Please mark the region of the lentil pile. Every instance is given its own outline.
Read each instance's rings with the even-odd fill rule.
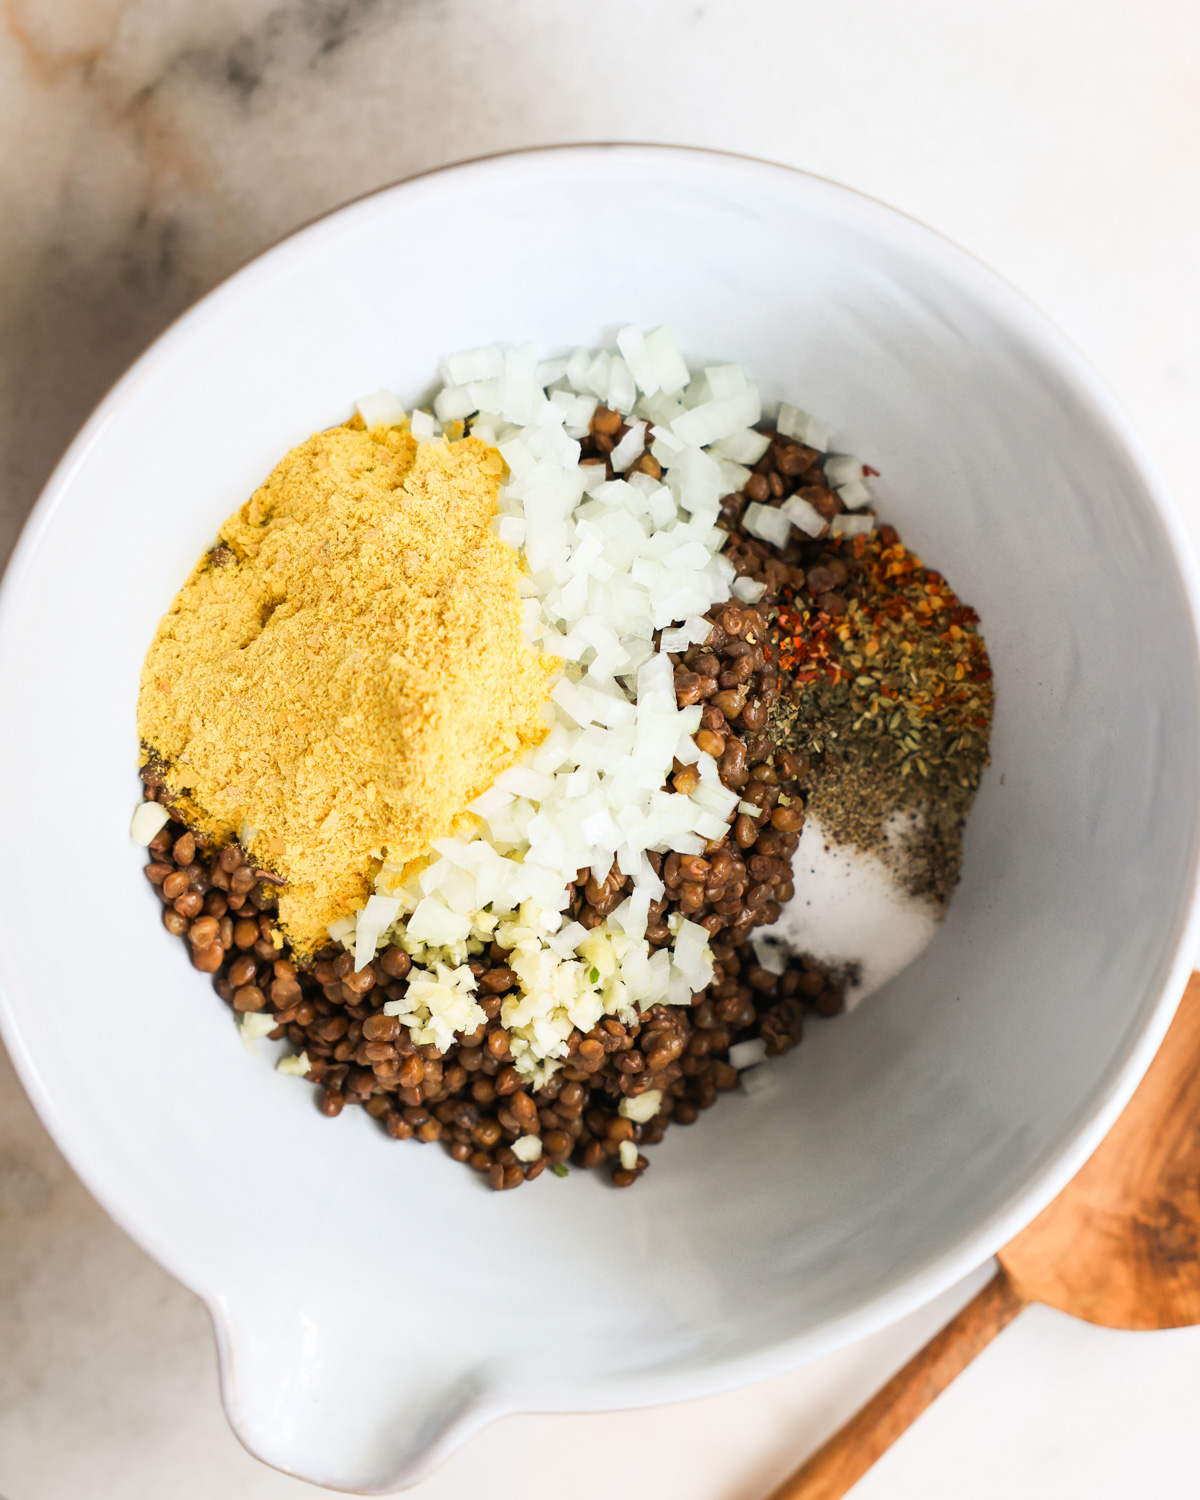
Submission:
[[[668,652],[677,707],[699,712],[694,741],[738,804],[721,835],[705,839],[701,853],[645,854],[664,894],[650,903],[644,938],[652,952],[669,947],[682,922],[702,927],[711,948],[712,980],[685,1003],[657,1003],[572,1030],[555,1069],[522,1069],[501,1009],[518,984],[510,950],[497,940],[468,959],[481,1021],[444,1047],[416,1040],[400,1014],[415,960],[397,941],[357,964],[350,938],[310,953],[293,951],[278,909],[287,880],[239,845],[184,822],[162,761],[150,758],[141,770],[147,801],[160,803],[168,820],[150,840],[147,876],[163,905],[163,921],[251,1035],[287,1040],[300,1054],[287,1069],[311,1079],[327,1117],[359,1104],[392,1138],[438,1143],[500,1190],[576,1166],[608,1168],[615,1186],[630,1186],[649,1166],[644,1149],[661,1140],[669,1124],[689,1125],[739,1082],[734,1056],[777,1057],[800,1043],[805,1017],[828,1018],[843,1010],[845,975],[802,953],[771,960],[754,942],[795,895],[792,864],[809,807],[830,784],[850,843],[896,805],[895,781],[913,789],[907,804],[951,807],[946,829],[960,825],[986,759],[991,679],[974,615],[884,527],[872,535],[810,537],[794,531],[783,547],[763,541],[746,526],[748,506],[778,508],[796,495],[828,523],[846,509],[817,449],[771,429],[741,488],[722,499],[718,521],[736,580],[733,599],[713,606],[685,650]],[[603,879],[594,867],[577,871],[563,918],[594,932],[635,892],[616,862]],[[581,444],[580,462],[615,480],[613,453],[626,450],[633,425],[620,411],[597,404]],[[701,783],[699,764],[675,758],[664,791],[690,796]],[[619,473],[658,480],[661,465],[646,445]],[[950,853],[924,879],[944,900],[958,871]],[[871,802],[871,776],[886,789]]]
[[[630,1186],[649,1164],[640,1149],[661,1140],[669,1123],[688,1125],[738,1083],[727,1053],[733,1042],[761,1036],[768,1057],[784,1054],[800,1040],[805,1015],[830,1016],[842,1009],[842,995],[818,965],[800,960],[780,976],[760,968],[745,934],[771,915],[783,845],[763,832],[771,853],[715,851],[709,867],[663,870],[680,895],[665,904],[659,918],[684,899],[705,906],[723,923],[738,908],[728,939],[714,946],[720,976],[693,1007],[654,1006],[632,1027],[608,1017],[589,1034],[575,1036],[567,1063],[532,1094],[509,1061],[509,1037],[499,1020],[501,998],[516,981],[499,947],[471,962],[487,1023],[443,1052],[431,1044],[416,1046],[397,1017],[382,1014],[385,1001],[402,996],[411,960],[401,947],[389,947],[356,974],[350,953],[331,950],[307,970],[285,955],[275,917],[278,888],[233,845],[210,851],[176,823],[161,830],[151,843],[146,874],[163,903],[163,925],[187,942],[194,967],[213,976],[216,993],[237,1013],[262,1013],[275,1023],[266,1036],[287,1039],[305,1054],[323,1113],[335,1117],[348,1105],[362,1105],[395,1140],[441,1141],[454,1159],[477,1169],[496,1188],[512,1188],[550,1169],[562,1176],[571,1161],[583,1167],[609,1166],[615,1186]],[[576,885],[571,906],[585,924],[599,922],[618,894],[616,881],[598,888],[589,878]],[[662,1093],[651,1119],[638,1120],[621,1111],[621,1104],[653,1091]],[[523,1135],[537,1132],[543,1155],[526,1164],[511,1149]],[[629,1166],[621,1158],[623,1141],[638,1148]],[[722,886],[704,884],[713,870],[725,878]]]

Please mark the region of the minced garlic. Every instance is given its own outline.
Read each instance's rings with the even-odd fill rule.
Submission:
[[[491,529],[503,460],[479,439],[418,444],[404,427],[366,427],[359,419],[315,436],[288,453],[253,497],[220,528],[221,547],[200,561],[161,623],[143,668],[138,727],[144,746],[166,763],[166,786],[189,824],[224,841],[244,834],[254,861],[287,879],[279,900],[280,919],[301,955],[327,941],[327,925],[364,905],[382,858],[401,865],[462,824],[466,806],[547,732],[542,710],[555,661],[532,650],[522,632],[518,554]]]
[[[444,1051],[457,1033],[471,1033],[487,1019],[475,998],[469,961],[494,943],[505,950],[518,982],[501,1003],[500,1018],[509,1035],[512,1064],[531,1087],[540,1088],[568,1055],[572,1031],[588,1032],[608,1014],[630,1024],[638,1018],[639,1007],[668,997],[670,955],[664,950],[651,959],[644,938],[631,939],[615,916],[590,931],[526,900],[517,911],[501,913],[481,908],[459,916],[433,896],[419,896],[419,875],[400,899],[409,916],[399,916],[382,940],[401,945],[413,960],[404,997],[384,1003],[384,1013],[400,1018],[418,1044],[433,1043]],[[635,994],[625,977],[642,980]],[[424,907],[424,923],[413,923]]]

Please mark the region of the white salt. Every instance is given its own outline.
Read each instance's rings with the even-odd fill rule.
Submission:
[[[769,938],[798,953],[807,953],[833,968],[857,964],[860,978],[846,989],[846,1005],[849,1010],[900,972],[926,948],[938,929],[941,907],[932,900],[915,897],[905,891],[896,874],[876,855],[830,841],[815,818],[808,816],[792,864],[795,893],[769,931]]]

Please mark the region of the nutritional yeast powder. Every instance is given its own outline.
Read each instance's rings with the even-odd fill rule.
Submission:
[[[542,709],[554,660],[534,652],[522,634],[518,554],[491,531],[503,459],[479,439],[418,444],[403,427],[366,429],[360,418],[315,436],[289,452],[254,496],[220,529],[220,545],[201,560],[163,618],[144,664],[139,702],[139,732],[145,752],[164,761],[166,786],[181,819],[220,842],[239,838],[256,863],[283,876],[279,916],[298,952],[325,943],[327,923],[364,903],[379,856],[402,863],[452,831],[470,801],[545,733]]]

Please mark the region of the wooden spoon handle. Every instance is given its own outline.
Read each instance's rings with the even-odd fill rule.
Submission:
[[[868,1403],[771,1494],[770,1500],[836,1500],[846,1494],[878,1459],[995,1336],[1027,1305],[1002,1268],[948,1325],[905,1365]]]

